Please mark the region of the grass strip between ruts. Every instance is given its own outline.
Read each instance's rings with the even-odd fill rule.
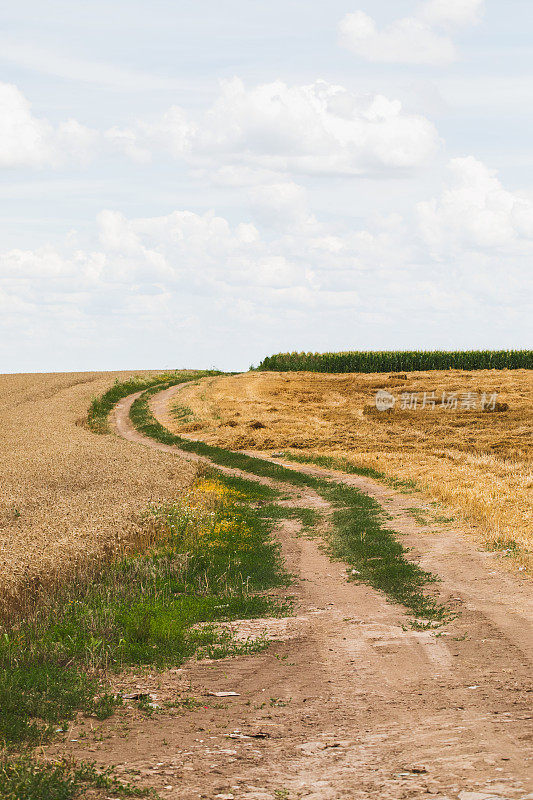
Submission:
[[[417,485],[414,481],[394,478],[386,475],[386,474],[371,467],[355,465],[347,459],[317,454],[303,454],[286,451],[282,453],[286,459],[297,463],[310,464],[333,470],[340,471],[349,474],[354,474],[374,479],[384,483],[393,488],[406,492],[411,492],[417,489]]]

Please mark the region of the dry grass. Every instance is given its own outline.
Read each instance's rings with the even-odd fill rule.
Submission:
[[[115,436],[98,436],[79,424],[92,398],[108,389],[116,378],[124,379],[133,373],[69,373],[65,374],[32,374],[0,376],[0,567],[0,612],[23,606],[38,594],[40,588],[51,584],[100,557],[119,551],[138,536],[140,515],[150,501],[174,498],[191,485],[195,476],[194,467],[172,455],[137,447]]]
[[[211,378],[182,390],[176,403],[189,408],[195,415],[176,420],[174,431],[194,431],[205,441],[234,449],[277,450],[295,449],[300,452],[325,454],[346,458],[357,466],[371,467],[391,477],[415,481],[430,496],[445,503],[464,519],[476,524],[487,544],[533,549],[533,372],[524,370],[503,371],[409,373],[406,381],[383,374],[249,373],[237,376]],[[499,393],[498,401],[508,403],[509,410],[502,413],[485,413],[463,410],[430,409],[379,413],[374,412],[374,394],[381,387],[399,397],[401,392],[453,392]],[[523,553],[518,558],[531,565],[531,558]]]

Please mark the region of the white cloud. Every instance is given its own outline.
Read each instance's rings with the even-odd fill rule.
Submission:
[[[15,86],[7,84],[0,84],[0,165],[4,167],[34,165],[42,165],[49,157],[49,150],[47,141],[51,133],[51,127],[46,121],[37,119],[32,116],[30,106],[28,102]]]
[[[175,157],[185,157],[191,165],[205,170],[220,182],[226,174],[231,183],[248,180],[252,172],[359,175],[384,170],[410,168],[426,163],[438,148],[439,138],[434,125],[425,117],[405,112],[400,102],[380,95],[355,94],[343,87],[320,80],[308,85],[289,86],[280,80],[248,89],[239,78],[222,82],[219,97],[204,114],[193,120],[180,108],[174,107],[152,123],[141,122],[127,132],[112,131],[117,143],[123,135],[128,151],[133,145],[140,152],[166,152]]]
[[[236,78],[222,84],[220,96],[206,115],[199,129],[196,151],[199,155],[204,153],[276,170],[354,174],[371,171],[381,167],[412,167],[425,162],[436,149],[438,137],[434,126],[425,118],[405,113],[399,101],[392,101],[380,95],[357,95],[340,86],[321,81],[308,85],[291,87],[280,81],[247,89],[241,80]]]
[[[140,119],[129,128],[113,126],[102,132],[92,130],[72,119],[53,127],[48,120],[34,117],[28,101],[15,86],[0,83],[0,166],[58,167],[70,161],[86,161],[106,153],[121,153],[138,163],[148,163],[154,158],[171,158],[184,161],[198,176],[220,184],[251,185],[278,183],[290,173],[342,175],[362,175],[414,168],[427,163],[439,147],[440,141],[434,125],[425,117],[405,112],[400,102],[377,94],[356,94],[343,87],[320,80],[308,85],[290,86],[280,81],[247,88],[239,78],[223,82],[217,99],[207,110],[194,116],[178,106],[173,106],[153,120]]]
[[[112,127],[106,131],[104,135],[105,139],[113,151],[124,154],[133,161],[139,164],[148,163],[151,161],[151,152],[145,147],[140,145],[138,135],[134,130],[121,129],[117,127]]]
[[[429,25],[423,21],[415,18],[405,18],[396,21],[382,30],[378,30],[374,20],[362,11],[348,14],[341,22],[339,28],[341,45],[363,58],[373,62],[423,64],[443,65],[453,62],[456,58],[455,46],[450,38],[433,31]]]
[[[253,212],[263,225],[279,228],[291,228],[316,225],[316,220],[309,210],[307,192],[303,187],[291,181],[281,182],[257,185],[250,192],[250,201]]]
[[[298,185],[286,182],[254,189],[263,218],[259,227],[249,222],[234,224],[211,211],[201,214],[181,209],[164,216],[130,219],[115,211],[103,211],[98,218],[98,242],[91,250],[76,249],[71,236],[62,248],[47,246],[33,251],[12,250],[0,255],[0,275],[3,291],[24,301],[48,307],[63,298],[66,304],[79,303],[82,313],[93,314],[95,309],[121,309],[125,314],[137,298],[152,297],[145,309],[181,303],[185,297],[203,298],[205,302],[242,302],[262,311],[279,308],[344,308],[357,303],[362,313],[373,314],[376,308],[393,315],[414,313],[422,295],[428,308],[454,310],[455,288],[460,307],[479,307],[481,300],[497,305],[499,296],[519,306],[523,301],[523,283],[533,251],[533,205],[525,199],[505,189],[490,170],[472,157],[451,161],[452,181],[437,199],[416,206],[414,218],[393,216],[359,229],[318,221],[309,215],[306,196]],[[290,216],[294,224],[276,224],[282,216]],[[454,275],[454,292],[450,288],[450,274]]]
[[[482,16],[484,10],[485,0],[430,0],[421,6],[419,13],[420,17],[433,26],[441,26],[458,27],[472,25],[478,23]]]
[[[68,120],[55,128],[46,120],[33,116],[30,104],[15,85],[0,83],[0,167],[40,167],[48,165],[55,165],[71,158],[83,160],[93,148],[98,134],[73,120]]]
[[[361,10],[346,15],[339,24],[339,32],[340,44],[361,57],[373,62],[419,64],[444,65],[456,60],[457,54],[454,42],[447,33],[437,30],[441,28],[446,29],[474,24],[479,21],[484,5],[484,0],[429,0],[420,6],[415,15],[396,20],[381,30],[377,26],[374,19]]]
[[[527,199],[505,189],[498,179],[495,172],[473,157],[451,159],[449,166],[451,181],[440,197],[418,205],[419,224],[425,241],[439,253],[446,253],[457,247],[473,247],[482,248],[503,247],[533,240],[533,204]]]
[[[138,120],[132,129],[111,128],[105,135],[107,139],[115,144],[118,149],[122,149],[136,161],[147,161],[151,159],[153,153],[166,153],[176,158],[183,157],[194,145],[194,140],[197,134],[196,124],[189,118],[185,110],[177,106],[172,106],[158,118],[152,121]]]

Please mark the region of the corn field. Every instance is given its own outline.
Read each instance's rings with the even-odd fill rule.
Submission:
[[[256,369],[275,371],[301,371],[339,373],[365,373],[459,369],[466,370],[509,369],[533,369],[533,350],[508,350],[494,351],[361,351],[330,353],[313,353],[297,352],[276,354],[265,358]]]

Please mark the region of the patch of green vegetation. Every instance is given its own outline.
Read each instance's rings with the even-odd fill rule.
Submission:
[[[234,490],[229,479],[223,483],[204,480],[206,496],[217,496],[216,504],[208,507],[187,503],[152,505],[144,520],[153,532],[153,547],[100,565],[93,575],[62,588],[33,617],[4,632],[0,640],[0,744],[10,748],[22,743],[35,744],[48,738],[78,711],[104,718],[110,715],[121,701],[108,694],[96,676],[132,665],[177,666],[187,657],[198,653],[213,658],[261,649],[263,642],[235,642],[230,634],[214,625],[216,621],[287,613],[288,605],[268,594],[268,590],[288,583],[278,546],[271,538],[272,522],[263,518],[251,502],[258,494],[247,495],[244,481],[237,481]]]
[[[364,581],[383,592],[392,600],[402,604],[418,618],[444,621],[448,615],[448,610],[423,590],[427,585],[435,582],[436,578],[406,557],[407,551],[397,539],[395,533],[383,526],[384,512],[376,501],[356,489],[334,481],[305,474],[266,460],[230,451],[198,441],[192,441],[173,434],[157,422],[151,413],[147,398],[156,392],[158,388],[150,388],[131,405],[130,417],[137,430],[154,439],[209,458],[213,463],[242,470],[297,486],[310,486],[334,506],[333,525],[334,530],[329,539],[330,555],[349,564],[356,571],[348,570],[351,578]]]
[[[413,481],[393,478],[371,467],[359,466],[355,465],[346,459],[330,456],[315,454],[300,454],[287,451],[283,453],[283,457],[294,462],[314,465],[351,474],[359,475],[381,481],[393,488],[402,490],[408,493],[417,490],[417,484]]]
[[[449,612],[424,590],[427,585],[435,582],[437,578],[406,558],[407,550],[397,539],[395,532],[384,527],[381,506],[372,498],[350,487],[338,484],[321,489],[323,496],[337,507],[333,517],[334,529],[331,539],[331,551],[334,556],[355,568],[356,572],[348,571],[349,578],[362,581],[385,593],[392,600],[402,604],[417,617],[433,620],[444,620]]]
[[[185,696],[173,701],[169,701],[165,703],[165,708],[173,708],[190,712],[192,712],[205,705],[205,701],[196,698],[191,696]]]
[[[182,405],[178,405],[171,408],[170,415],[175,418],[179,422],[186,423],[190,422],[193,417],[194,419],[194,413],[190,407]]]
[[[408,479],[402,479],[384,476],[382,480],[389,486],[402,492],[408,494],[418,491],[420,487],[418,485],[415,481]]]
[[[429,517],[429,513],[427,510],[416,507],[409,507],[407,510],[412,517],[421,525],[425,526],[429,525],[431,521]]]
[[[118,780],[111,768],[100,772],[91,764],[79,764],[69,759],[53,762],[40,761],[28,755],[24,755],[17,758],[0,758],[0,797],[4,800],[73,800],[89,789],[98,789],[105,790],[117,797],[158,797],[153,790],[143,790]]]
[[[314,465],[329,469],[336,470],[351,474],[355,474],[382,480],[385,477],[384,474],[370,467],[359,467],[353,464],[346,459],[336,457],[317,454],[302,454],[287,451],[283,453],[283,457],[294,462]]]
[[[71,718],[75,709],[82,709],[89,713],[98,713],[99,718],[107,717],[118,703],[103,695],[93,700],[99,689],[98,681],[86,673],[71,666],[59,659],[54,659],[40,647],[34,639],[37,632],[24,625],[19,631],[4,634],[0,647],[0,658],[2,665],[0,672],[0,741],[5,747],[21,741],[36,744],[51,735],[58,725]],[[22,647],[30,645],[30,652],[23,652]]]
[[[407,510],[411,515],[420,525],[427,526],[433,524],[446,524],[454,521],[454,517],[448,517],[443,515],[437,514],[430,509],[425,509],[417,507],[409,507]]]
[[[523,547],[517,542],[506,536],[499,536],[486,544],[486,549],[494,552],[498,552],[505,556],[517,557],[523,555],[529,555],[531,551]]]

